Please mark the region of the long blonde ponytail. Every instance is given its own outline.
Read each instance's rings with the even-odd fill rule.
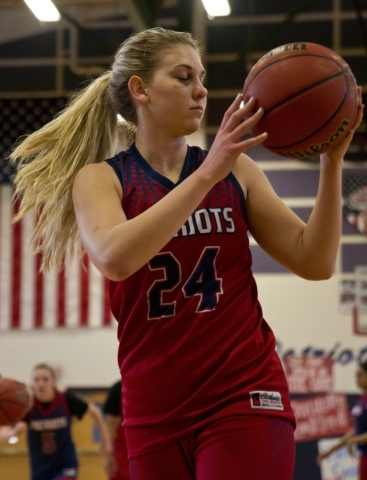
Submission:
[[[100,162],[114,155],[121,143],[127,146],[134,140],[137,126],[137,118],[134,103],[129,93],[128,82],[132,75],[138,75],[147,82],[151,79],[165,51],[176,44],[189,45],[200,54],[202,49],[189,33],[177,32],[157,27],[133,35],[123,42],[117,52],[111,69],[93,82],[86,88],[53,120],[38,131],[27,137],[13,152],[10,157],[11,161],[18,166],[15,181],[16,189],[14,200],[20,198],[20,209],[14,221],[20,220],[29,210],[37,215],[37,223],[32,240],[36,242],[36,251],[44,253],[41,269],[47,270],[52,267],[61,268],[64,259],[82,253],[72,201],[72,186],[77,172],[86,164]],[[118,112],[123,118],[124,122],[118,122],[117,117]]]
[[[117,113],[113,105],[109,92],[110,72],[106,72],[78,94],[64,110],[52,121],[26,138],[12,153],[10,157],[11,161],[17,164],[18,171],[15,180],[16,189],[14,199],[20,198],[20,209],[14,220],[18,222],[29,210],[38,216],[32,240],[36,242],[36,251],[43,252],[43,260],[41,268],[47,270],[51,267],[61,268],[64,256],[74,256],[80,248],[80,243],[77,239],[78,234],[72,200],[72,187],[75,176],[81,167],[89,163],[101,162],[115,153],[118,131]]]

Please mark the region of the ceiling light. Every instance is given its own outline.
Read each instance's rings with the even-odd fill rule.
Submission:
[[[41,21],[47,22],[60,21],[61,17],[59,12],[51,0],[24,0],[25,2],[36,17]]]
[[[206,10],[209,17],[224,16],[228,16],[231,12],[230,6],[228,2],[228,0],[202,0],[202,2]]]

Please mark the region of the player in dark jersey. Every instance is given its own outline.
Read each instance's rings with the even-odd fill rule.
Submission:
[[[350,454],[354,456],[356,447],[360,455],[359,460],[359,480],[367,480],[367,361],[358,364],[356,371],[356,385],[362,390],[362,394],[358,397],[356,402],[351,411],[351,415],[353,423],[352,428],[337,442],[329,449],[321,453],[317,457],[317,463],[320,465],[323,459],[325,459],[337,450],[346,445]]]
[[[263,317],[252,272],[248,233],[277,261],[297,275],[310,280],[326,279],[332,275],[339,244],[341,224],[341,177],[343,156],[362,117],[361,104],[353,128],[338,146],[321,155],[319,191],[313,211],[306,225],[277,196],[260,168],[243,152],[261,143],[268,134],[252,137],[247,135],[264,113],[251,98],[241,109],[241,93],[228,108],[209,152],[187,145],[185,137],[199,129],[206,107],[207,91],[204,85],[205,74],[198,45],[189,34],[156,28],[133,35],[122,44],[111,68],[80,95],[69,108],[52,123],[28,138],[14,151],[13,157],[23,160],[16,178],[19,192],[24,195],[20,216],[28,209],[47,204],[47,217],[38,219],[43,240],[44,266],[61,261],[65,249],[75,237],[74,212],[83,245],[94,264],[110,281],[111,308],[118,322],[119,362],[123,383],[123,416],[132,480],[252,480],[257,479],[288,480],[292,479],[294,460],[294,418],[290,405],[287,384],[280,360],[275,352],[275,336]],[[132,146],[116,155],[118,127],[116,117],[117,112],[126,120],[125,139]],[[52,196],[56,182],[64,193],[64,203]],[[69,202],[70,189],[65,173],[73,180],[73,210]],[[52,174],[41,169],[49,163]]]
[[[122,383],[120,379],[109,389],[106,400],[103,406],[103,411],[106,417],[106,421],[110,436],[113,441],[113,453],[106,463],[105,470],[111,480],[130,480],[129,466],[126,442],[124,428],[122,425],[123,418],[122,411],[122,396],[121,392],[122,388]]]
[[[34,367],[32,377],[32,387],[34,395],[34,405],[23,421],[15,424],[12,431],[8,431],[8,435],[11,436],[22,431],[21,426],[26,427],[28,445],[29,449],[32,480],[60,480],[77,478],[78,470],[78,462],[74,445],[71,435],[71,426],[72,418],[82,419],[86,413],[90,414],[101,434],[101,452],[106,458],[110,456],[111,447],[107,429],[100,411],[96,405],[86,402],[69,392],[61,392],[56,389],[54,369],[46,363],[42,363]]]

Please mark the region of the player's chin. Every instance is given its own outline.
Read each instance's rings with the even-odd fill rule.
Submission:
[[[201,123],[201,117],[199,121],[199,119],[192,120],[186,123],[185,128],[185,132],[184,134],[185,136],[190,135],[194,133],[199,130]]]
[[[200,124],[203,118],[204,114],[203,110],[197,109],[192,109],[191,111],[190,109],[191,116],[190,120],[194,121],[195,122],[199,122],[199,124]]]

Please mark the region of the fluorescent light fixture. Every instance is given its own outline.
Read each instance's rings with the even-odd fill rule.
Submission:
[[[209,17],[224,16],[228,16],[231,12],[230,6],[228,2],[228,0],[202,0],[202,2],[206,10]]]
[[[60,21],[61,17],[59,12],[51,0],[24,0],[27,5],[33,13],[40,21],[49,22]]]

